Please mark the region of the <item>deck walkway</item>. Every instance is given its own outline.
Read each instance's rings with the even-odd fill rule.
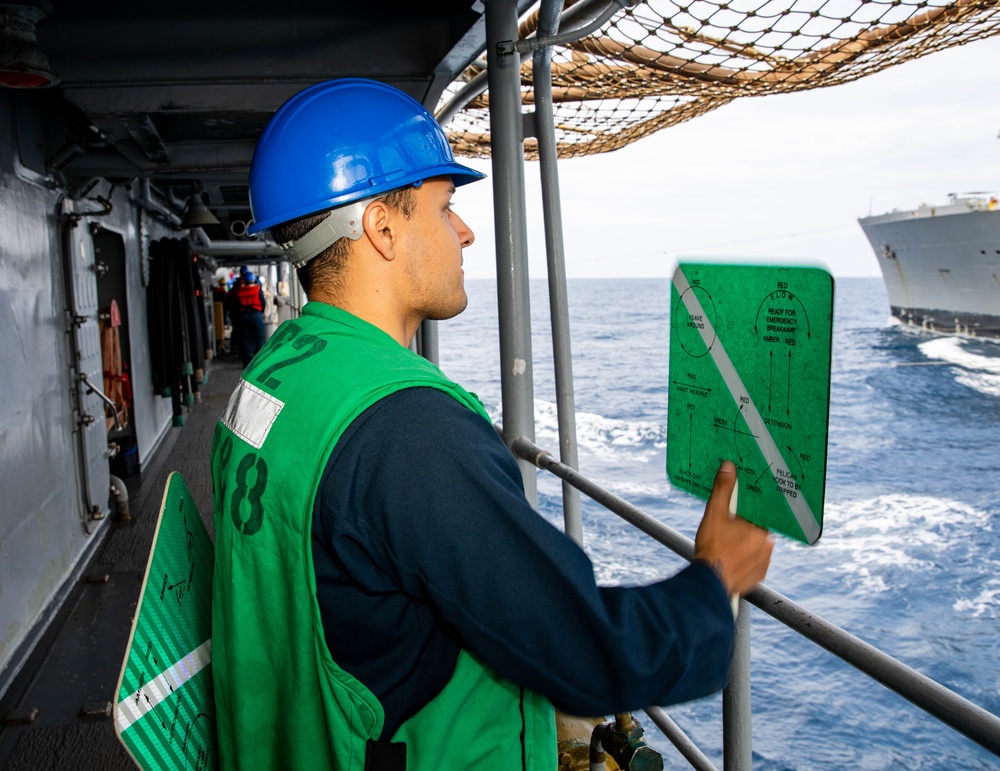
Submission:
[[[166,478],[171,471],[182,472],[211,535],[213,531],[209,452],[215,424],[243,369],[237,361],[213,360],[207,383],[202,390],[203,402],[189,410],[183,428],[171,428],[150,463],[144,463],[141,472],[125,480],[130,492],[131,522],[109,524],[110,530],[36,650],[0,702],[0,715],[37,713],[32,723],[0,726],[0,767],[9,771],[129,771],[136,768],[115,737],[110,710],[148,556]]]

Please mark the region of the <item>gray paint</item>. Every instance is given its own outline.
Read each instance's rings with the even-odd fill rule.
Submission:
[[[83,430],[94,502],[107,511],[108,472],[102,407],[97,395],[83,395],[83,409],[99,418],[88,428],[78,428],[78,383],[57,211],[64,193],[31,168],[31,148],[20,148],[15,123],[21,124],[20,141],[23,146],[32,115],[15,116],[11,100],[0,100],[0,124],[4,129],[0,152],[0,488],[0,643],[1,681],[9,677],[13,653],[30,638],[80,561],[106,529],[108,518],[92,524],[89,536],[83,522],[86,511],[77,432]],[[66,238],[73,255],[82,265],[77,301],[90,317],[79,329],[86,331],[80,346],[92,355],[83,368],[93,382],[103,385],[96,339],[96,275],[85,264],[93,261],[93,244],[88,225],[91,220],[122,234],[127,250],[127,278],[131,317],[135,403],[133,411],[140,458],[147,455],[171,423],[170,403],[152,396],[145,312],[145,294],[140,271],[139,210],[123,187],[112,193],[113,212],[105,217],[85,217]],[[166,228],[147,218],[151,236],[166,235]],[[104,181],[87,195],[108,194],[111,186]],[[99,208],[87,202],[71,205],[80,211]],[[96,342],[98,359],[92,359]]]
[[[44,610],[47,602],[68,573],[85,539],[77,513],[71,428],[73,416],[69,393],[65,331],[59,320],[63,318],[62,285],[55,226],[56,194],[16,178],[10,171],[12,158],[5,154],[0,175],[0,373],[0,516],[0,660],[6,660]]]
[[[520,56],[492,57],[489,69],[491,134],[495,227],[503,421],[504,438],[509,445],[520,436],[534,441],[533,361],[531,343],[530,295],[528,274],[525,184],[521,127]],[[500,0],[486,0],[487,48],[491,52],[499,42],[518,38],[517,19],[512,6]],[[526,497],[533,506],[537,505],[537,477],[535,468],[519,459]]]
[[[947,205],[936,207],[924,206],[912,211],[898,212],[865,218],[859,221],[877,257],[893,312],[902,316],[902,320],[948,333],[961,332],[977,335],[977,325],[992,329],[993,336],[1000,334],[996,322],[1000,314],[1000,210],[990,210],[985,202],[978,199],[961,199]]]
[[[556,392],[560,461],[573,468],[579,468],[575,398],[568,296],[558,168],[558,161],[551,79],[552,48],[543,48],[533,53],[533,76],[535,99],[534,121],[537,134],[541,183],[549,296],[551,331]],[[563,481],[562,492],[565,532],[579,545],[583,546],[582,506],[579,491]],[[547,37],[558,31],[561,2],[557,0],[543,0],[540,10],[538,34]]]

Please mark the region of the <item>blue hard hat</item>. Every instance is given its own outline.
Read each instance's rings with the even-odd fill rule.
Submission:
[[[376,81],[361,79],[338,79],[317,84],[295,95],[275,112],[256,146],[250,172],[249,192],[253,219],[246,231],[251,234],[285,222],[395,190],[434,176],[450,175],[456,186],[482,179],[485,175],[456,162],[443,130],[431,114],[420,103],[398,89]]]
[[[254,274],[248,270],[246,273],[242,274],[243,279],[248,283],[253,283],[257,280]]]

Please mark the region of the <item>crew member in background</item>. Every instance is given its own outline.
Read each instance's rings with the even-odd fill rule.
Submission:
[[[574,715],[602,715],[699,698],[725,686],[735,632],[729,595],[747,593],[766,573],[773,544],[764,530],[727,512],[736,477],[732,462],[722,463],[697,534],[695,562],[667,580],[640,587],[598,587],[586,553],[533,509],[524,497],[521,471],[477,399],[408,347],[422,320],[451,318],[466,308],[461,252],[475,237],[451,204],[455,188],[485,176],[455,162],[443,130],[419,103],[392,87],[373,81],[351,79],[322,83],[293,96],[271,119],[256,148],[249,179],[256,232],[268,228],[290,259],[310,300],[299,318],[284,322],[245,371],[216,429],[212,453],[216,536],[212,644],[218,732],[222,769],[523,769],[552,771],[556,766],[555,707]]]
[[[232,335],[232,324],[229,311],[229,301],[226,277],[220,277],[212,290],[214,309],[215,334],[219,355],[223,353],[223,343],[225,339],[225,327],[230,327],[230,336]],[[230,337],[230,346],[233,342]]]
[[[243,265],[239,279],[230,293],[236,296],[232,304],[239,319],[238,324],[234,322],[234,331],[238,326],[238,348],[243,366],[247,366],[264,344],[266,338],[263,314],[266,302],[262,287],[255,275]]]
[[[230,318],[231,329],[229,353],[235,355],[240,355],[240,343],[241,335],[240,318],[241,314],[238,305],[238,299],[236,290],[244,274],[249,272],[249,268],[244,265],[239,268],[237,273],[232,276],[229,288],[226,307],[227,313]]]
[[[213,301],[225,304],[228,295],[227,284],[227,280],[224,276],[217,279],[217,285],[213,289]]]

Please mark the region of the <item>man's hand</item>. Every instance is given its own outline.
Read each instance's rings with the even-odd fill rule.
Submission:
[[[706,506],[705,514],[696,534],[695,545],[695,558],[709,562],[715,569],[729,594],[745,595],[766,576],[773,547],[773,540],[768,531],[739,517],[731,518],[729,511],[729,501],[736,482],[736,470],[732,462],[724,461],[717,472],[712,493]]]

